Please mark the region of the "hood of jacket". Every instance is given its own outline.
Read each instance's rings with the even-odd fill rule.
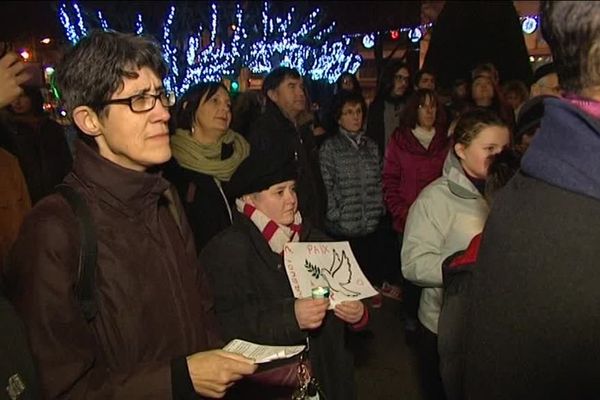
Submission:
[[[475,199],[481,197],[481,195],[477,189],[465,174],[459,160],[454,153],[454,151],[450,150],[444,163],[442,175],[448,179],[448,185],[451,192],[456,196],[467,199]]]
[[[600,200],[600,121],[579,108],[564,100],[551,98],[544,101],[545,110],[540,130],[529,147],[522,160],[521,167],[524,173],[538,179],[555,186]]]

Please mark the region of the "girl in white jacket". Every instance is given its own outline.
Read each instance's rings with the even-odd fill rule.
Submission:
[[[461,116],[455,128],[453,136],[454,145],[445,162],[442,176],[433,182],[424,189],[410,208],[406,223],[404,240],[401,253],[403,274],[405,278],[424,288],[421,296],[418,315],[419,320],[423,327],[419,346],[423,389],[427,399],[444,399],[444,394],[439,371],[439,359],[437,351],[437,326],[442,300],[442,264],[445,259],[453,254],[466,248],[473,236],[481,232],[489,210],[482,194],[488,167],[493,156],[509,145],[510,133],[505,123],[492,111],[476,109]]]

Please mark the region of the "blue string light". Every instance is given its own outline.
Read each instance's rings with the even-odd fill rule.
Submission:
[[[87,35],[87,31],[84,25],[83,18],[82,18],[79,6],[76,2],[73,2],[73,8],[75,9],[77,20],[78,26],[80,30],[81,37],[85,36]]]
[[[255,28],[256,22],[246,18],[240,5],[236,3],[235,16],[235,24],[231,26],[232,32],[230,40],[222,37],[218,39],[218,8],[216,3],[210,4],[210,42],[202,49],[203,26],[198,27],[197,32],[190,33],[183,42],[175,41],[172,30],[176,10],[175,6],[171,6],[163,26],[161,49],[164,58],[169,68],[169,73],[164,82],[165,88],[181,95],[192,85],[202,81],[220,81],[224,77],[236,76],[241,67],[247,67],[254,73],[266,73],[280,65],[296,68],[301,75],[306,75],[315,80],[326,80],[331,83],[335,82],[341,73],[346,72],[356,73],[363,59],[351,51],[352,36],[343,36],[335,41],[329,39],[335,29],[335,22],[320,29],[320,10],[316,9],[309,14],[302,23],[296,15],[296,10],[292,7],[284,18],[271,16],[269,2],[264,2],[259,26]],[[79,39],[88,34],[77,4],[72,2],[78,24],[79,34],[72,24],[64,2],[59,9],[59,16],[67,37],[74,45]],[[142,34],[144,30],[141,14],[137,14],[135,28],[136,34]],[[98,18],[102,29],[107,30],[109,25],[99,11]],[[259,32],[257,37],[251,34],[255,29]],[[178,48],[176,43],[183,43],[183,48]]]
[[[103,16],[100,10],[99,12],[97,13],[99,21],[101,25],[101,27],[104,31],[108,31],[109,30],[107,21],[106,20]]]
[[[74,45],[79,41],[80,37],[75,30],[75,26],[71,22],[68,14],[67,9],[66,3],[61,3],[59,9],[59,15],[60,21],[65,29],[66,35],[68,40]]]
[[[136,26],[136,34],[138,35],[142,35],[144,31],[142,18],[141,14],[138,13],[137,15]]]

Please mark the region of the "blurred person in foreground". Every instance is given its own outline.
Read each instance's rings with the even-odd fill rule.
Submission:
[[[468,330],[465,386],[467,399],[536,399],[559,398],[596,399],[599,391],[600,349],[597,333],[600,329],[600,307],[598,263],[600,256],[600,106],[600,2],[555,1],[542,3],[542,32],[551,49],[565,98],[545,99],[541,127],[521,160],[521,169],[499,195],[486,225],[472,284],[472,297]]]

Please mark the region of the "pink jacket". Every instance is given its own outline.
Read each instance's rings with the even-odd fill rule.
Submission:
[[[383,172],[383,184],[384,198],[387,208],[392,216],[394,229],[398,232],[403,232],[409,208],[416,199],[421,190],[435,179],[441,176],[443,164],[450,147],[450,140],[447,135],[447,129],[440,127],[436,127],[436,132],[427,150],[424,148],[409,128],[398,128],[391,138],[386,150]]]

